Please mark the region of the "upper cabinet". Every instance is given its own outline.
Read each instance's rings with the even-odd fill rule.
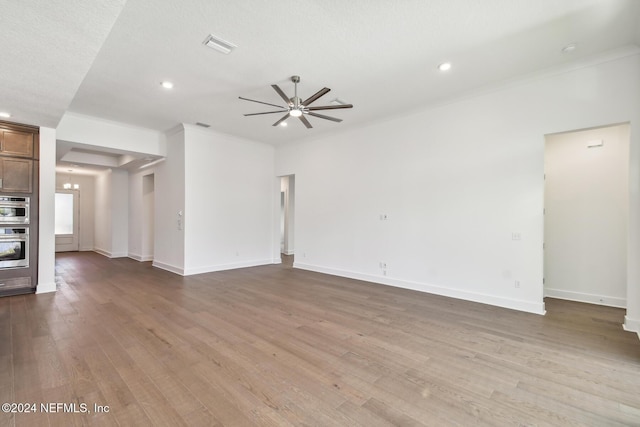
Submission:
[[[0,155],[9,156],[32,158],[34,157],[34,138],[35,134],[32,132],[25,132],[17,130],[0,129]]]
[[[0,193],[33,193],[34,168],[39,164],[33,160],[39,158],[39,132],[38,128],[25,125],[15,124],[4,122],[0,122]]]
[[[0,191],[8,193],[32,193],[33,189],[32,179],[33,175],[33,160],[29,159],[24,159],[4,157],[0,157]]]

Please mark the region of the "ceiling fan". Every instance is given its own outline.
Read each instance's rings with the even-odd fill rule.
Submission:
[[[331,90],[326,87],[320,90],[310,97],[303,101],[298,97],[297,90],[297,85],[300,81],[300,76],[292,76],[291,80],[294,84],[294,96],[290,98],[283,92],[279,86],[275,84],[271,85],[272,87],[285,102],[286,106],[278,105],[241,97],[239,99],[267,105],[279,108],[277,111],[270,111],[258,113],[244,114],[244,116],[251,116],[268,114],[287,113],[272,125],[275,126],[282,123],[290,117],[297,117],[308,129],[313,127],[304,115],[312,116],[336,122],[341,122],[341,119],[316,113],[315,111],[349,108],[353,108],[353,104],[340,104],[324,106],[309,106],[314,102]]]

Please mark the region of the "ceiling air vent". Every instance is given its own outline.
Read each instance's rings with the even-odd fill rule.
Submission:
[[[236,48],[237,46],[231,43],[220,38],[210,34],[204,41],[203,44],[209,47],[225,54],[229,54],[232,50]]]
[[[200,122],[196,122],[196,125],[201,127],[208,128],[212,125],[210,125],[205,123]]]

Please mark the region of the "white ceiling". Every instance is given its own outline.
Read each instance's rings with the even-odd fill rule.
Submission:
[[[630,0],[267,0],[148,0],[54,1],[4,1],[0,18],[0,47],[4,55],[0,72],[0,111],[11,110],[13,121],[55,127],[66,110],[162,131],[181,123],[204,122],[219,131],[276,145],[372,122],[436,104],[503,81],[538,72],[623,46],[640,45],[640,1]],[[344,119],[341,124],[310,117],[314,129],[307,129],[293,118],[287,128],[271,126],[282,114],[246,117],[241,114],[273,110],[269,107],[239,100],[238,95],[281,105],[282,101],[269,85],[276,83],[290,96],[293,92],[290,75],[301,75],[300,96],[304,99],[325,86],[333,90],[313,105],[326,105],[336,97],[354,104],[354,109],[323,113]],[[229,55],[224,55],[201,44],[210,32],[239,46]],[[454,69],[445,74],[436,71],[437,64],[451,60]],[[162,80],[172,80],[176,87],[169,91],[159,87]],[[579,47],[568,55],[560,49],[571,42]]]

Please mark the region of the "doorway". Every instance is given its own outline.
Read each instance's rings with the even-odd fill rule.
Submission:
[[[295,175],[288,175],[280,178],[280,229],[280,250],[283,263],[292,265],[295,252],[295,234],[294,230],[295,218]]]
[[[57,190],[55,194],[55,252],[79,251],[79,192],[76,190]]]
[[[629,123],[590,129],[547,135],[545,139],[544,296],[616,307],[626,308],[627,276],[627,252],[629,193],[629,160],[630,128]]]

